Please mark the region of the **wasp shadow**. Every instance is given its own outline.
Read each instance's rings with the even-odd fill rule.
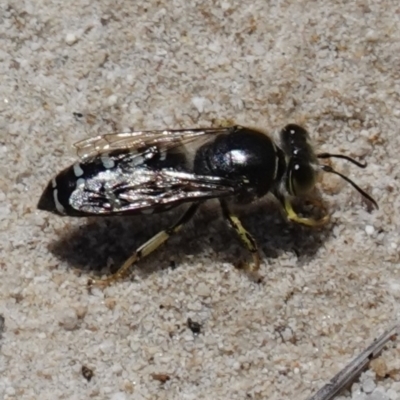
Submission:
[[[49,250],[60,259],[67,262],[71,267],[97,275],[113,272],[140,246],[161,230],[171,225],[182,213],[185,208],[179,208],[167,213],[127,217],[100,217],[88,219],[86,224],[80,225],[49,245]],[[236,235],[223,219],[218,207],[202,206],[193,220],[159,249],[139,263],[138,274],[148,274],[161,269],[177,266],[179,269],[179,262],[188,255],[196,256],[202,254],[203,259],[205,255],[215,262],[227,262],[237,265],[238,258],[246,259],[247,253],[238,240]],[[279,258],[283,252],[293,253],[297,258],[297,264],[301,266],[314,256],[322,244],[330,235],[331,229],[329,225],[315,229],[288,222],[271,203],[258,202],[249,206],[237,213],[246,229],[254,236],[265,258]]]

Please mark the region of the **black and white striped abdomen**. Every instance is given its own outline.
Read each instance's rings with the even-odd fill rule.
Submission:
[[[87,162],[78,162],[63,170],[49,182],[38,203],[38,208],[44,210],[56,213],[61,215],[78,216],[82,216],[82,211],[76,208],[70,203],[74,193],[87,186],[85,185],[96,176],[107,171],[112,172],[116,166],[114,161],[107,155],[96,157]]]
[[[158,148],[154,146],[143,151],[132,152],[128,150],[123,150],[100,154],[89,159],[74,164],[61,172],[49,182],[38,203],[38,208],[61,215],[76,216],[104,215],[119,214],[133,209],[133,202],[143,201],[136,205],[141,208],[151,207],[154,203],[153,199],[146,205],[146,187],[151,186],[152,196],[154,198],[157,171],[162,171],[164,169],[181,171],[185,170],[185,156],[160,152]]]

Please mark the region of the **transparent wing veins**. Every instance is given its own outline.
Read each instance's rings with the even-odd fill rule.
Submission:
[[[194,201],[204,201],[208,199],[233,195],[237,188],[237,182],[229,179],[219,177],[204,175],[198,175],[191,173],[169,170],[163,170],[161,171],[147,171],[147,182],[143,182],[139,184],[128,184],[113,188],[113,198],[117,200],[118,205],[111,209],[109,207],[109,202],[107,198],[103,198],[99,193],[91,193],[87,196],[85,206],[90,208],[95,207],[97,214],[106,214],[110,215],[114,213],[128,212],[133,213],[156,207],[170,206],[173,207],[182,203]]]
[[[106,134],[80,141],[74,144],[78,155],[81,159],[85,160],[100,154],[116,150],[130,149],[131,150],[148,147],[156,145],[160,145],[167,149],[182,145],[187,144],[201,137],[207,137],[230,132],[232,127],[227,128],[222,128],[186,129],[179,130],[161,130],[139,131]]]

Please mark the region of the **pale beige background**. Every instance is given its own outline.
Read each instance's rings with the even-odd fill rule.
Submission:
[[[6,318],[0,353],[0,398],[8,399],[306,399],[376,336],[399,318],[400,274],[399,262],[400,40],[400,7],[395,0],[321,1],[127,1],[37,1],[9,0],[0,3],[0,314]],[[380,210],[370,212],[357,192],[329,175],[322,182],[324,198],[332,214],[332,224],[320,233],[286,223],[275,207],[262,202],[240,213],[244,224],[254,235],[262,247],[264,284],[256,285],[232,266],[245,253],[214,209],[201,212],[192,225],[154,255],[140,264],[141,271],[133,282],[120,282],[103,291],[86,292],[85,284],[93,269],[121,262],[135,247],[173,220],[173,215],[101,220],[62,218],[35,210],[39,195],[53,174],[75,160],[72,143],[92,135],[116,130],[210,126],[215,120],[231,120],[276,134],[288,121],[306,124],[317,147],[322,151],[343,152],[369,162],[366,171],[337,161],[335,166],[353,178],[379,201]],[[390,400],[399,398],[399,347],[386,352],[384,358],[391,377],[375,382]],[[185,326],[188,317],[203,324],[203,333],[196,338]],[[94,376],[89,383],[81,375],[82,364],[94,370]],[[352,397],[366,400],[360,384],[354,385]],[[76,122],[72,112],[89,113],[95,115]],[[171,380],[162,385],[154,374],[168,374]],[[169,268],[172,259],[177,268]]]

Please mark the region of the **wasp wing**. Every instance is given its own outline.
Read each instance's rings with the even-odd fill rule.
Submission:
[[[163,150],[167,150],[199,140],[206,141],[215,135],[228,133],[237,127],[225,127],[223,128],[207,128],[193,129],[161,130],[137,131],[123,133],[116,133],[106,134],[83,140],[74,144],[79,157],[85,160],[103,153],[119,150],[129,149],[133,152],[139,149],[144,149],[153,146],[158,146]]]
[[[220,177],[207,176],[167,169],[158,170],[142,169],[137,176],[133,175],[117,183],[112,187],[99,191],[95,185],[93,191],[89,183],[74,192],[70,200],[74,207],[83,213],[90,215],[141,214],[162,212],[175,207],[183,203],[204,201],[209,199],[230,196],[234,195],[238,188],[238,182]]]
[[[119,193],[119,197],[126,205],[130,211],[137,209],[141,210],[148,208],[157,210],[157,206],[161,206],[160,211],[162,211],[166,208],[175,206],[184,202],[201,201],[213,198],[229,196],[235,194],[235,185],[233,181],[219,177],[209,176],[203,176],[184,172],[169,170],[164,170],[160,171],[148,171],[147,182],[141,182],[140,185],[132,186],[128,185],[122,193]]]
[[[70,201],[74,208],[83,213],[94,215],[135,214],[143,212],[161,212],[185,202],[202,201],[209,199],[234,195],[240,185],[237,181],[220,177],[199,175],[194,173],[191,166],[193,154],[186,145],[191,144],[195,150],[201,145],[221,134],[227,134],[238,127],[212,128],[201,129],[138,131],[126,133],[107,134],[79,142],[75,145],[82,160],[79,166],[85,170],[91,165],[99,165],[99,160],[107,159],[113,161],[113,167],[103,171],[104,164],[101,160],[99,174],[94,174],[73,192]]]

